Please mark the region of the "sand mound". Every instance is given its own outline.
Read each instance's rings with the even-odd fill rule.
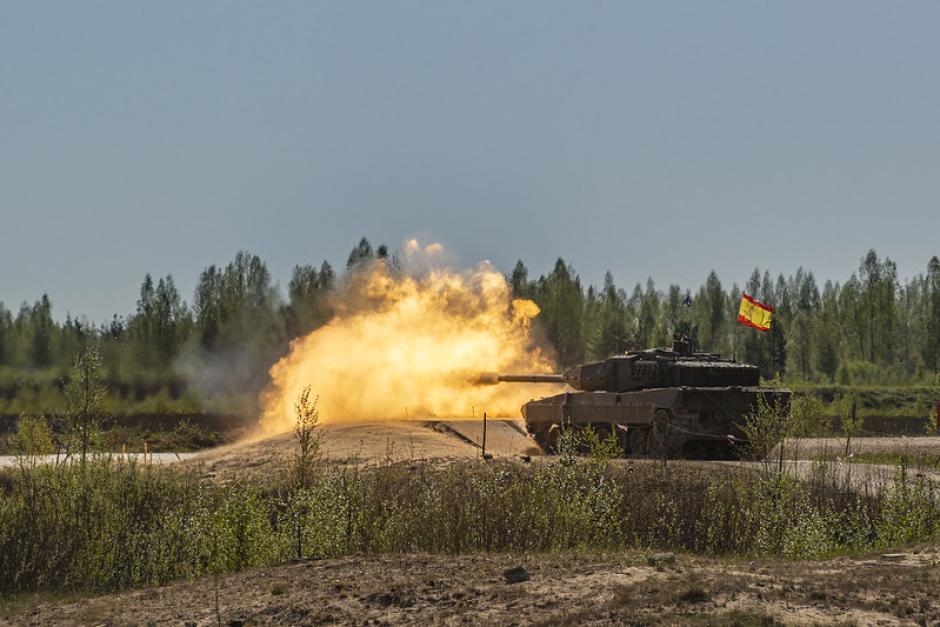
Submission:
[[[480,457],[482,441],[482,421],[441,420],[327,425],[321,427],[321,453],[324,459],[334,462],[370,465],[411,461],[447,461]],[[260,440],[237,443],[204,452],[183,463],[210,476],[250,477],[277,472],[288,462],[297,447],[292,432]],[[517,420],[490,420],[487,426],[487,452],[499,457],[541,454],[540,450],[532,438],[526,435],[523,423]]]

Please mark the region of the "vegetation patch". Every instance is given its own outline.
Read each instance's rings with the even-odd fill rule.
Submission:
[[[665,469],[654,464],[628,466],[590,459],[568,464],[465,463],[444,467],[392,465],[371,469],[317,466],[301,486],[295,473],[269,486],[208,484],[180,471],[98,459],[60,466],[32,465],[26,457],[21,466],[6,473],[0,498],[0,589],[7,593],[48,589],[117,589],[278,563],[291,559],[391,552],[463,553],[483,551],[539,552],[641,548],[723,555],[769,556],[801,559],[901,545],[933,537],[940,523],[937,501],[930,485],[899,475],[889,490],[872,489],[867,496],[846,492],[824,477],[802,483],[782,475],[730,470],[707,473],[676,465]],[[690,584],[685,602],[694,603],[698,595]]]

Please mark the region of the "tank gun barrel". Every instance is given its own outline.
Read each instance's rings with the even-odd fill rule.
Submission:
[[[566,381],[563,374],[502,374],[498,376],[498,382],[543,383],[565,383]]]
[[[565,383],[564,375],[558,374],[502,374],[486,372],[478,375],[473,382],[479,385],[494,385],[502,382],[513,383]]]

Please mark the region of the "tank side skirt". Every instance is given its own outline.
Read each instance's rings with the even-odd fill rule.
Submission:
[[[674,423],[693,439],[695,433],[722,435],[740,433],[739,424],[750,407],[754,405],[758,394],[771,395],[784,394],[789,398],[789,391],[754,387],[690,388],[658,388],[626,393],[593,392],[589,393],[566,393],[528,403],[525,412],[530,431],[538,430],[548,423],[556,424],[569,423],[576,426],[590,424],[594,425],[615,424],[626,427],[650,425],[657,409],[665,409],[671,412]]]

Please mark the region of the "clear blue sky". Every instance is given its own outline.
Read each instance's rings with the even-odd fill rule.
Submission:
[[[606,269],[625,287],[647,278],[696,288],[713,267],[725,283],[744,282],[754,265],[790,274],[801,264],[822,278],[846,279],[870,246],[897,260],[902,278],[921,272],[940,245],[940,2],[544,2],[14,2],[0,0],[0,299],[13,308],[48,291],[60,319],[69,310],[98,320],[132,311],[143,273],[173,274],[188,301],[198,273],[210,263],[226,263],[242,247],[263,256],[282,285],[294,264],[330,260],[339,267],[361,235],[396,246],[412,235],[444,242],[462,265],[488,258],[507,272],[520,256],[535,274],[549,270],[558,255],[572,262],[587,282],[600,282]]]

